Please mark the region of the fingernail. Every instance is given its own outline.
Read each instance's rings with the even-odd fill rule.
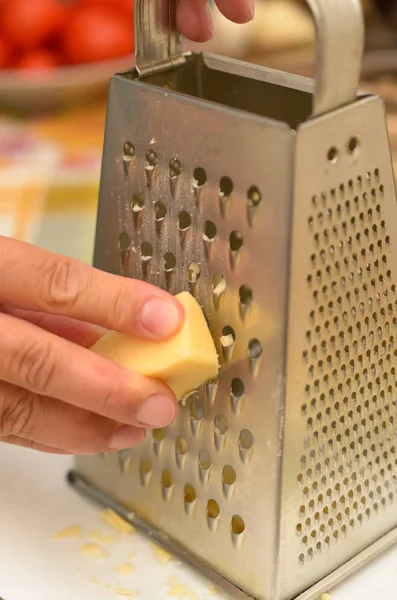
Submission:
[[[247,6],[248,9],[251,17],[251,20],[253,20],[255,15],[255,4],[256,0],[246,0]]]
[[[122,426],[114,432],[109,442],[109,448],[116,450],[120,450],[132,448],[140,444],[144,440],[145,436],[145,430],[137,428],[128,426]]]
[[[141,322],[144,328],[153,334],[161,338],[165,338],[176,332],[181,317],[177,307],[173,301],[170,301],[159,298],[152,298],[146,302],[141,311]]]
[[[158,428],[167,426],[175,419],[176,409],[174,404],[170,398],[161,396],[153,395],[146,399],[146,400],[140,408],[137,414],[137,421],[144,426]]]

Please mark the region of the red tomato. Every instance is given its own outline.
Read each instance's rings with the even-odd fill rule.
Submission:
[[[36,48],[60,32],[62,26],[67,12],[62,3],[58,0],[6,0],[1,4],[0,17],[0,29],[4,35],[21,48],[26,49]]]
[[[33,71],[48,71],[53,69],[59,66],[59,62],[56,56],[52,53],[48,51],[44,50],[39,50],[30,52],[23,56],[16,64],[16,68]]]
[[[123,15],[99,6],[88,6],[80,8],[73,13],[68,21],[65,31],[63,48],[67,62],[74,63],[80,63],[95,62],[128,55],[133,52],[133,26]]]
[[[0,69],[9,67],[10,66],[11,54],[12,54],[10,46],[6,43],[5,39],[1,38],[0,39]]]
[[[132,16],[134,5],[134,0],[78,0],[78,4],[82,6],[100,6],[110,8],[117,12],[122,11]]]

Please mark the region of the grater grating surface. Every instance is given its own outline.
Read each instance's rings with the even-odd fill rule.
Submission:
[[[396,429],[394,424],[396,411],[395,347],[396,257],[393,242],[396,236],[395,221],[395,190],[382,102],[375,98],[365,98],[358,105],[336,112],[333,121],[308,124],[298,141],[294,238],[292,251],[290,299],[292,306],[307,307],[299,322],[290,313],[287,373],[285,456],[295,456],[294,469],[285,480],[294,510],[284,509],[286,523],[285,534],[295,537],[294,553],[309,581],[314,572],[335,568],[363,549],[395,526],[396,463],[395,459]],[[314,167],[317,173],[323,169],[325,176],[310,178],[307,171]]]
[[[352,528],[393,499],[396,484],[395,465],[395,437],[393,389],[395,385],[395,367],[391,366],[397,356],[394,337],[396,320],[394,296],[395,288],[387,260],[390,238],[382,213],[383,193],[379,168],[340,185],[338,189],[312,198],[313,213],[309,218],[313,242],[312,266],[307,276],[307,284],[312,287],[313,307],[308,316],[311,325],[306,334],[306,347],[301,356],[308,366],[305,392],[313,397],[301,405],[302,417],[306,422],[307,432],[304,441],[306,452],[301,456],[302,471],[297,478],[302,485],[302,518],[297,524],[297,530],[306,534],[301,541],[306,544],[312,538],[306,555],[313,555],[313,543],[319,551],[323,543],[328,544]],[[328,479],[324,473],[329,467],[336,450],[340,464],[338,468],[329,470]],[[323,510],[315,512],[312,518],[306,517],[316,505]],[[369,459],[364,466],[360,466],[360,455]],[[387,436],[379,439],[382,428]],[[314,470],[307,465],[314,463]]]
[[[187,289],[201,302],[221,359],[221,376],[187,399],[172,427],[151,433],[140,449],[104,457],[78,458],[76,466],[77,479],[95,496],[102,494],[137,514],[140,521],[174,548],[190,554],[206,569],[219,574],[241,598],[250,595],[260,600],[289,600],[324,579],[306,598],[322,592],[330,572],[339,569],[339,577],[364,560],[361,553],[387,535],[396,525],[395,387],[396,259],[392,244],[397,234],[396,200],[383,105],[375,96],[356,99],[363,35],[359,0],[311,0],[319,41],[317,86],[304,79],[212,56],[179,54],[171,29],[155,36],[158,3],[137,2],[137,68],[111,80],[94,264],[107,271],[144,279],[175,293]],[[171,25],[175,6],[168,2]]]
[[[219,570],[228,561],[232,570],[245,569],[247,584],[256,577],[258,589],[262,584],[262,571],[268,569],[267,578],[271,583],[271,564],[264,568],[255,536],[247,533],[261,529],[265,538],[275,543],[276,527],[272,517],[276,509],[279,399],[277,392],[283,364],[283,331],[287,277],[279,275],[287,259],[288,247],[277,243],[281,228],[287,236],[290,176],[272,182],[272,193],[286,200],[272,206],[265,194],[275,168],[289,172],[291,139],[290,129],[282,125],[270,129],[257,118],[243,122],[219,111],[190,105],[189,101],[170,94],[165,98],[168,108],[167,123],[163,123],[162,114],[154,109],[149,123],[142,125],[141,118],[132,123],[119,112],[106,139],[102,192],[104,198],[113,193],[120,197],[118,215],[111,202],[103,215],[104,239],[97,247],[97,253],[108,252],[108,228],[113,223],[121,242],[128,237],[127,251],[123,250],[113,271],[146,279],[173,292],[188,288],[203,305],[220,357],[221,377],[218,383],[211,383],[187,400],[173,426],[149,435],[143,446],[127,456],[129,470],[122,475],[117,456],[80,461],[79,471],[88,475],[88,470],[100,475],[99,488],[106,489],[109,484],[118,499],[185,547],[196,537],[198,544],[195,552]],[[259,149],[265,142],[274,148],[276,156],[264,166],[259,151],[243,161],[238,141],[245,139]],[[163,90],[156,90],[150,100],[142,88],[134,98],[134,112],[154,107]],[[132,140],[135,147],[134,168],[126,182],[122,157],[123,145]],[[122,87],[112,84],[109,101],[124,104],[130,94],[128,82],[122,82]],[[208,147],[206,139],[196,135],[204,118],[216,140]],[[145,168],[149,148],[156,148],[155,176]],[[184,135],[196,139],[196,144],[186,145],[184,137],[172,133],[180,130],[180,110],[185,116]],[[170,161],[177,158],[181,164],[181,174],[176,181],[169,177]],[[268,489],[259,508],[251,502],[257,491]],[[137,219],[131,207],[138,195],[144,207]],[[275,284],[269,288],[258,281],[258,271]],[[201,162],[197,161],[198,144],[205,144],[206,151]],[[166,218],[155,220],[159,213],[159,201],[167,208]],[[206,183],[201,189],[196,183],[205,171]],[[220,148],[225,142],[229,149],[226,157]],[[171,254],[177,266],[172,270]]]

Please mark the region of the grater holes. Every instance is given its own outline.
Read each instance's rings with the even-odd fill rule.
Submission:
[[[233,467],[229,465],[225,465],[223,469],[222,476],[222,481],[223,493],[226,499],[230,499],[231,496],[234,490],[235,485],[236,481],[236,473]]]
[[[222,350],[222,354],[225,362],[229,362],[233,355],[235,345],[236,337],[235,331],[232,327],[227,325],[222,328],[222,334],[220,338],[220,342]]]
[[[217,528],[219,520],[220,512],[220,508],[218,503],[214,499],[210,499],[207,504],[207,520],[208,526],[213,532]]]
[[[155,220],[157,223],[161,223],[165,218],[167,214],[167,208],[166,206],[163,202],[159,201],[155,203]]]
[[[228,423],[226,418],[222,415],[217,415],[214,420],[214,442],[215,446],[218,451],[222,449],[226,441],[228,430]]]
[[[188,268],[188,281],[191,285],[192,284],[196,283],[200,278],[201,272],[201,268],[199,264],[194,262],[191,262]]]
[[[176,158],[172,158],[169,163],[169,178],[172,179],[176,179],[181,175],[182,169],[181,162]]]
[[[255,186],[251,186],[248,191],[247,194],[247,199],[248,207],[250,208],[254,208],[258,207],[262,200],[262,195],[258,187]]]
[[[229,243],[230,251],[234,253],[238,252],[242,249],[244,242],[243,236],[240,232],[235,230],[230,235]]]
[[[263,352],[262,346],[259,340],[254,338],[249,341],[248,349],[249,357],[249,358],[253,360],[260,358]]]
[[[360,141],[358,137],[356,136],[352,136],[349,140],[347,146],[348,153],[352,155],[356,153],[358,150],[360,145]]]
[[[199,454],[198,458],[199,476],[202,483],[207,483],[212,464],[211,456],[207,450],[202,450]]]
[[[388,455],[379,449],[380,436],[389,429],[389,441],[395,435],[388,414],[389,409],[386,399],[391,397],[394,388],[389,381],[394,376],[390,362],[394,339],[389,333],[390,325],[386,319],[395,309],[389,298],[395,290],[384,249],[390,242],[382,215],[379,169],[313,198],[313,214],[306,217],[313,237],[312,255],[308,257],[309,270],[305,278],[313,296],[313,305],[310,309],[305,347],[302,352],[303,362],[307,365],[306,402],[300,406],[308,428],[303,442],[307,470],[297,475],[297,482],[303,494],[305,510],[319,516],[317,535],[323,544],[336,543],[351,530],[352,525],[373,517],[364,500],[377,498],[378,511],[382,505],[379,497],[387,500],[391,484],[396,485],[389,470],[382,467],[382,458],[387,461]],[[315,498],[311,488],[315,474],[323,492]],[[358,480],[366,482],[364,497]],[[311,524],[301,523],[302,531]],[[340,533],[334,535],[335,526]]]
[[[204,248],[207,259],[209,259],[211,255],[214,243],[216,239],[217,235],[217,227],[213,221],[207,220],[204,224],[203,238]]]
[[[236,473],[234,469],[234,468],[229,465],[226,465],[223,469],[222,480],[224,485],[231,486],[235,484],[236,480]]]
[[[187,232],[190,228],[192,224],[192,219],[190,214],[186,211],[182,211],[179,213],[178,220],[178,227],[180,232]]]
[[[135,164],[135,156],[136,154],[134,145],[128,141],[123,144],[123,163],[124,175],[126,182],[130,178],[133,173]]]
[[[193,187],[196,188],[202,188],[207,182],[207,175],[205,170],[201,167],[197,167],[194,171],[193,180]]]
[[[245,523],[243,519],[240,515],[233,515],[231,522],[231,527],[232,539],[233,543],[237,546],[241,545],[242,540],[245,530]]]
[[[162,472],[161,480],[162,490],[162,494],[165,501],[170,501],[172,495],[172,491],[174,486],[173,478],[171,473],[168,469],[164,469]]]
[[[191,428],[193,435],[197,435],[201,427],[204,415],[204,411],[203,404],[196,398],[191,401],[190,406],[190,418]]]
[[[227,198],[231,196],[234,188],[232,180],[229,177],[225,176],[221,178],[219,185],[219,196],[222,198]]]
[[[331,147],[328,151],[327,155],[327,159],[329,163],[334,164],[338,161],[339,157],[339,152],[337,148],[335,147]]]
[[[123,148],[123,160],[127,162],[132,161],[135,157],[136,153],[134,145],[130,142],[128,141],[124,143]]]
[[[241,516],[235,514],[232,518],[232,530],[235,535],[241,535],[245,530],[245,525],[244,521]]]
[[[245,392],[245,386],[243,382],[240,378],[234,378],[231,383],[230,390],[230,394],[232,410],[234,414],[239,414],[244,396]]]
[[[244,321],[248,318],[250,314],[253,301],[253,293],[251,288],[247,285],[242,285],[239,290],[239,305],[240,315],[243,321]]]
[[[144,202],[143,195],[135,192],[133,195],[131,204],[131,208],[134,216],[140,213],[144,208]]]
[[[141,482],[144,487],[148,486],[150,482],[152,473],[152,464],[149,458],[143,456],[140,461],[139,470],[139,471]]]
[[[147,262],[151,260],[153,256],[153,249],[152,245],[148,242],[144,241],[141,245],[140,254],[141,259],[143,262]]]
[[[192,513],[193,508],[197,498],[196,491],[193,485],[189,484],[186,484],[184,490],[184,500],[185,510],[188,515],[191,515]]]
[[[176,438],[175,445],[175,454],[177,466],[182,469],[184,465],[187,457],[188,447],[188,445],[186,440],[183,436],[179,436]]]
[[[214,305],[217,310],[221,307],[222,302],[227,286],[226,279],[223,274],[217,273],[219,274],[215,274],[212,280],[212,297]]]
[[[243,429],[240,433],[238,442],[239,446],[239,452],[241,460],[245,463],[250,459],[252,453],[254,442],[254,438],[251,432],[247,429]]]
[[[146,159],[145,166],[146,170],[153,170],[158,164],[158,157],[155,151],[151,149],[146,152]]]
[[[118,242],[119,250],[122,253],[130,249],[131,244],[131,240],[127,232],[123,231],[119,236]]]
[[[256,338],[252,338],[249,342],[248,347],[248,356],[251,373],[255,378],[258,373],[262,356],[263,354],[263,349],[260,341]]]
[[[156,455],[159,456],[162,448],[162,446],[166,436],[166,431],[164,428],[160,429],[153,430],[152,434],[153,440],[153,448]]]
[[[165,273],[169,273],[175,270],[176,264],[176,259],[175,255],[171,252],[167,252],[164,256],[164,261],[163,266]]]

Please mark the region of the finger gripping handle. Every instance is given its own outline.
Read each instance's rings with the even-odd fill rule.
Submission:
[[[364,44],[364,20],[361,0],[306,0],[311,10],[315,23],[317,42],[316,65],[316,85],[313,104],[313,116],[317,116],[334,110],[355,100],[360,79]],[[185,61],[176,24],[177,0],[135,0],[135,27],[136,67],[140,75],[146,74],[181,64]]]

